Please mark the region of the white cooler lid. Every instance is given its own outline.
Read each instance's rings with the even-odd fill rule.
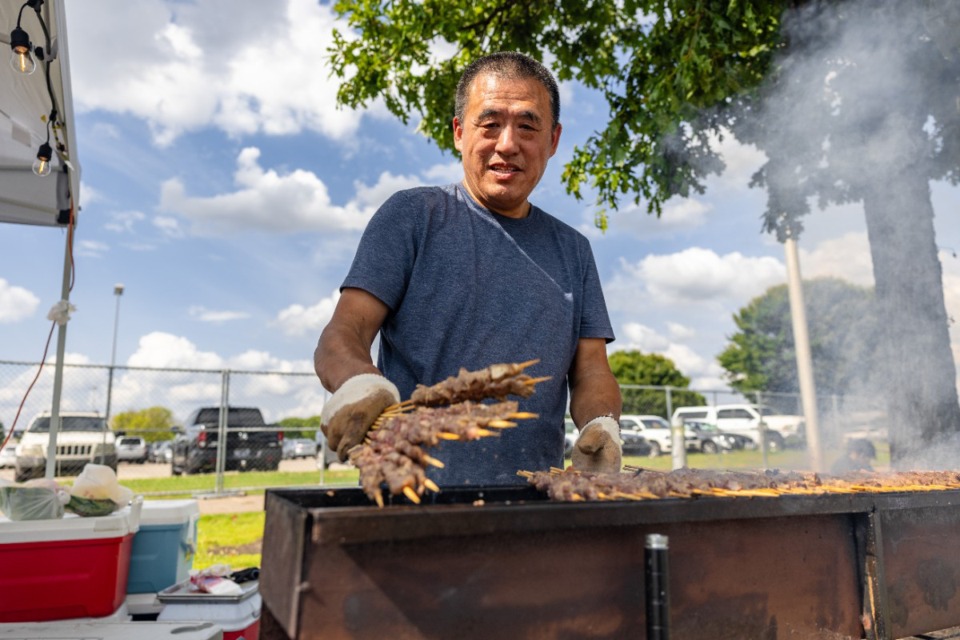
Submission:
[[[121,623],[99,622],[82,622],[75,620],[68,621],[33,623],[0,624],[0,639],[23,640],[58,638],[70,639],[79,638],[95,638],[99,640],[129,640],[134,637],[140,640],[222,640],[224,634],[220,625],[209,622],[174,622],[170,623],[158,622],[129,622]]]
[[[106,516],[83,517],[68,513],[61,519],[22,521],[12,521],[0,515],[0,545],[5,544],[96,539],[105,539],[122,537],[135,532],[139,529],[141,502],[137,501],[132,505]]]
[[[193,518],[199,516],[199,505],[197,499],[181,499],[179,500],[144,500],[140,518],[140,526],[171,524],[182,524],[187,523]]]

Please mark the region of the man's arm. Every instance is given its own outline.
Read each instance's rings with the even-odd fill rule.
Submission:
[[[348,288],[343,290],[331,320],[322,332],[314,356],[315,370],[322,384],[328,391],[335,392],[347,379],[362,373],[380,374],[370,356],[371,344],[389,312],[387,305],[363,289]]]
[[[580,339],[569,374],[569,384],[571,397],[570,404],[571,417],[580,429],[593,418],[601,416],[610,416],[615,420],[619,419],[622,408],[622,400],[619,386],[610,368],[606,352],[606,343],[603,338]]]
[[[395,385],[384,377],[374,365],[370,356],[370,347],[388,312],[388,307],[373,295],[361,289],[347,288],[343,292],[330,322],[323,331],[314,354],[315,369],[324,387],[334,394],[324,404],[321,416],[321,426],[331,448],[335,449],[341,461],[346,460],[352,448],[362,443],[370,427],[386,407],[400,401],[399,393]]]
[[[610,369],[606,354],[605,339],[580,339],[568,377],[571,394],[570,408],[572,417],[580,430],[580,434],[572,454],[572,466],[582,471],[613,473],[619,472],[622,459],[622,447],[620,439],[618,421],[622,406],[622,401],[619,386]]]

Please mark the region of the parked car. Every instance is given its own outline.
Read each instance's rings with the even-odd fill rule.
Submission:
[[[148,458],[150,462],[161,463],[170,463],[172,456],[172,440],[160,440],[162,441],[153,442],[149,447]]]
[[[251,407],[228,407],[224,416],[227,439],[224,463],[224,470],[278,470],[282,455],[283,431],[276,426],[266,424],[260,409]],[[176,426],[172,429],[176,435],[172,443],[171,470],[173,475],[214,472],[217,468],[221,411],[218,406],[200,408],[192,412],[182,427]]]
[[[142,464],[147,461],[148,453],[148,447],[146,442],[142,437],[134,436],[122,436],[116,442],[117,461],[122,461]]]
[[[622,450],[625,455],[648,456],[652,455],[652,445],[637,429],[621,429]]]
[[[322,431],[318,429],[316,433],[317,453],[317,468],[329,468],[331,464],[339,463],[339,459],[336,451],[327,447],[325,437]]]
[[[573,420],[568,418],[565,421],[565,430],[564,453],[564,458],[570,458],[577,439],[579,436],[579,432]]]
[[[648,455],[655,457],[672,451],[672,432],[670,424],[666,419],[655,415],[629,415],[622,415],[620,419],[621,437],[625,442],[628,437],[641,436],[649,445],[650,449]],[[685,433],[686,450],[699,451],[699,441],[696,433],[688,429]]]
[[[116,471],[117,459],[114,433],[108,428],[104,417],[94,412],[65,412],[60,412],[60,425],[57,435],[55,464],[57,475],[74,475],[80,472],[87,463],[95,463],[109,466]],[[15,481],[20,482],[44,475],[47,461],[47,451],[50,438],[51,417],[48,411],[35,417],[23,433],[16,448]]]
[[[621,429],[621,441],[623,449],[623,453],[627,455],[638,455],[643,456],[650,455],[650,445],[643,436],[633,430],[629,430],[625,431]],[[565,458],[570,458],[574,447],[579,435],[578,431],[573,420],[567,418],[565,421],[565,435],[564,454]]]
[[[295,459],[309,457],[313,457],[317,455],[317,441],[306,438],[285,438],[283,444],[282,455],[283,459]]]
[[[685,425],[698,434],[701,452],[711,454],[723,451],[750,449],[756,449],[757,444],[753,439],[746,435],[727,432],[720,430],[714,425],[706,422],[696,421],[686,421]]]
[[[0,468],[12,468],[15,466],[16,456],[16,443],[11,439],[7,444],[0,452]]]
[[[713,406],[683,407],[675,409],[673,417],[684,421],[692,420],[706,422],[714,425],[722,431],[746,435],[759,444],[761,427],[766,434],[767,447],[771,450],[776,451],[790,445],[801,446],[805,443],[805,424],[802,416],[781,414],[769,407],[751,404],[726,404]]]

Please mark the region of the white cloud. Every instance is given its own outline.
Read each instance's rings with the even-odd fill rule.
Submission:
[[[189,315],[203,322],[208,322],[218,324],[231,321],[249,318],[250,314],[246,312],[234,311],[225,311],[209,310],[202,306],[191,306],[188,311]]]
[[[697,334],[695,330],[682,324],[668,321],[666,324],[671,338],[675,340],[682,340],[694,337]]]
[[[731,301],[745,301],[760,294],[771,286],[785,282],[786,272],[783,263],[771,257],[747,257],[737,251],[721,256],[709,249],[693,247],[674,254],[649,256],[634,264],[621,259],[620,268],[606,288],[612,308],[626,308],[644,305],[696,304]]]
[[[21,321],[33,315],[39,305],[40,299],[30,291],[22,287],[11,284],[6,279],[0,278],[0,323],[12,323]]]
[[[318,337],[322,330],[330,320],[340,296],[339,290],[335,290],[330,296],[309,307],[298,304],[294,304],[280,311],[277,315],[275,322],[286,335],[297,337],[305,335],[313,335]]]
[[[183,237],[184,233],[180,226],[178,219],[168,216],[164,216],[157,216],[152,219],[152,224],[166,236],[172,238],[178,238]]]
[[[838,237],[822,241],[810,251],[805,250],[798,245],[798,249],[801,275],[804,280],[820,277],[835,277],[862,286],[872,287],[874,283],[872,263],[869,244],[866,233],[851,232]]]
[[[653,329],[637,322],[629,322],[624,324],[622,328],[623,340],[623,344],[619,344],[617,350],[638,350],[645,353],[659,353],[670,347],[670,340],[662,336]]]
[[[109,250],[109,245],[103,242],[91,240],[80,240],[75,245],[74,250],[74,254],[78,256],[98,258],[103,256],[103,254]]]
[[[296,170],[282,175],[275,170],[262,168],[259,163],[260,149],[249,147],[239,153],[234,178],[237,191],[205,197],[188,195],[182,182],[174,177],[162,184],[160,210],[185,216],[192,222],[192,230],[197,234],[254,229],[287,232],[310,230],[341,231],[361,231],[375,211],[388,197],[398,190],[422,184],[418,178],[382,172],[376,184],[369,186],[355,182],[356,194],[355,199],[343,206],[333,205],[326,185],[316,174],[305,170]]]
[[[656,234],[670,233],[680,230],[692,230],[707,223],[707,215],[713,206],[693,198],[677,198],[671,198],[664,206],[660,218],[647,212],[643,203],[639,206],[631,205],[619,211],[608,212],[609,224],[609,233],[628,233],[642,238],[646,238]],[[586,234],[589,227],[593,229],[588,235],[598,233],[593,222],[593,210],[585,214],[584,224],[579,229]]]
[[[145,335],[140,338],[137,349],[127,361],[127,365],[141,367],[211,369],[217,369],[223,366],[223,358],[212,352],[202,352],[187,338],[157,331]]]
[[[423,177],[427,180],[433,183],[438,183],[447,184],[459,182],[463,179],[463,168],[461,163],[459,161],[442,164],[435,164],[423,172]]]
[[[111,220],[103,225],[105,229],[119,233],[133,233],[135,224],[145,219],[145,214],[139,211],[124,211],[122,212],[116,212],[110,215]]]
[[[720,154],[726,166],[722,175],[722,181],[716,181],[718,186],[725,186],[735,190],[746,188],[752,176],[767,160],[766,154],[752,145],[744,145],[728,132],[724,132],[722,141],[716,136],[711,136],[710,143],[711,148]]]
[[[656,330],[636,322],[628,322],[623,325],[620,332],[622,340],[617,342],[614,351],[625,351],[636,350],[646,353],[659,354],[672,361],[680,372],[691,379],[691,388],[711,389],[725,386],[721,378],[723,370],[718,363],[703,357],[690,347],[680,342],[674,341],[660,334]],[[671,329],[680,326],[670,322]]]
[[[186,132],[214,125],[233,136],[252,134],[291,135],[308,129],[337,140],[349,139],[358,128],[361,113],[336,107],[337,78],[332,78],[326,65],[335,19],[331,6],[309,0],[290,0],[284,4],[254,0],[226,2],[176,3],[146,0],[133,4],[120,0],[101,0],[80,5],[67,4],[69,30],[86,35],[71,41],[71,62],[75,99],[79,110],[100,110],[133,115],[147,122],[157,144],[167,145]],[[103,42],[123,55],[104,55]]]

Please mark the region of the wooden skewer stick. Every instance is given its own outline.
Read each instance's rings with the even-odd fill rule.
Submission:
[[[426,488],[436,493],[440,492],[440,488],[433,481],[428,478],[424,478],[423,483]]]
[[[485,426],[499,429],[516,427],[517,423],[505,420],[495,419],[488,422]]]
[[[428,464],[435,467],[439,468],[443,468],[445,467],[444,463],[437,459],[424,453],[422,456],[423,461]]]
[[[404,494],[408,499],[416,504],[420,504],[421,501],[419,495],[409,486],[404,486],[402,490]]]

